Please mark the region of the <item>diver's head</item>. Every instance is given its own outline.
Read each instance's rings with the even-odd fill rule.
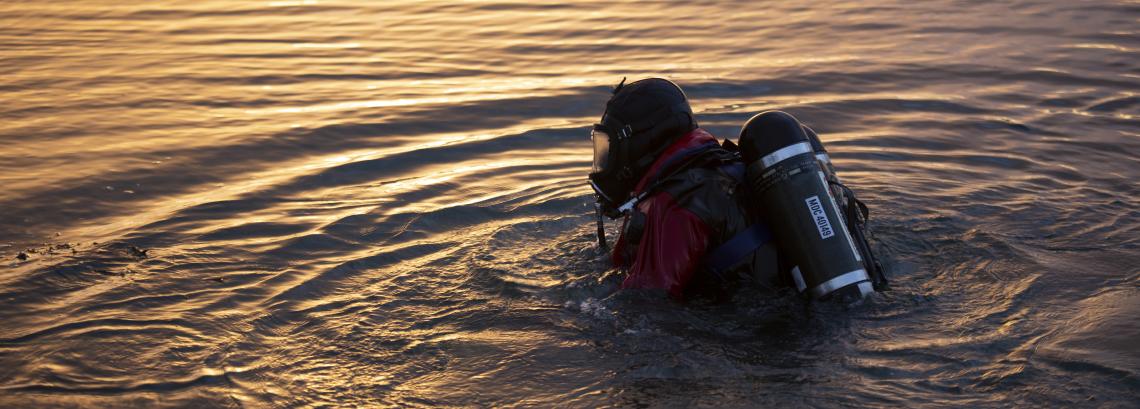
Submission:
[[[686,97],[682,90],[673,82],[659,78],[647,78],[628,84],[620,83],[614,90],[600,121],[593,128],[594,158],[592,172],[589,177],[592,186],[598,194],[604,210],[612,217],[618,216],[617,207],[627,200],[637,183],[663,150],[677,138],[695,129],[697,125]]]

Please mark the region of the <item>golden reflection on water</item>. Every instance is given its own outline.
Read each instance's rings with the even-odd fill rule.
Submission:
[[[177,406],[270,406],[561,405],[662,404],[645,384],[663,383],[668,398],[708,379],[748,393],[723,393],[727,406],[757,406],[757,382],[790,391],[795,402],[833,404],[862,393],[889,402],[1009,403],[977,384],[1017,385],[1017,377],[1048,383],[1028,359],[1058,316],[1090,315],[1101,304],[1041,308],[1032,296],[1069,277],[1048,269],[1118,271],[1117,257],[1053,254],[1090,241],[1127,249],[1132,200],[1118,181],[1140,177],[1128,164],[1136,137],[1136,32],[1133,3],[822,1],[805,5],[785,2],[278,1],[245,3],[206,1],[0,3],[0,87],[6,99],[0,108],[0,252],[68,243],[0,271],[4,332],[0,402],[113,406],[124,401]],[[586,128],[598,118],[613,84],[646,76],[668,76],[687,90],[703,127],[730,139],[749,115],[768,109],[787,109],[820,131],[843,175],[882,214],[883,238],[907,278],[896,296],[852,323],[850,331],[875,342],[808,339],[843,351],[792,350],[765,356],[776,340],[726,345],[688,333],[621,315],[638,306],[605,296],[592,245],[589,190],[583,183],[590,156]],[[1090,325],[1053,341],[1052,359],[1068,359],[1066,347],[1100,328]],[[703,343],[727,351],[755,346],[748,360],[699,351]],[[805,364],[787,371],[767,364],[803,354],[814,358]],[[1080,358],[1109,367],[1092,348]],[[1048,293],[1070,304],[1084,296]],[[676,327],[702,327],[708,320],[694,319]],[[1094,285],[1064,281],[1072,289]]]

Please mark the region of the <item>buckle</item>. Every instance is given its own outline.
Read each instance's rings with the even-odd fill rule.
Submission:
[[[625,126],[618,131],[619,139],[624,139],[629,138],[632,134],[632,129],[630,125],[626,124]]]

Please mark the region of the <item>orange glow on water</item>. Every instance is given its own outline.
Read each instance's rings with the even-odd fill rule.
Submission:
[[[1006,406],[1028,385],[1060,378],[1071,384],[1040,387],[1103,395],[1101,373],[1136,375],[1128,361],[1089,345],[1124,345],[1129,313],[1134,293],[1116,289],[1066,294],[1104,283],[1134,284],[1135,212],[1137,85],[1136,8],[1133,2],[1038,2],[1006,3],[827,1],[806,4],[772,1],[187,1],[69,1],[0,3],[0,187],[0,368],[0,406],[512,406],[666,406],[704,403],[701,399],[672,400],[673,394],[706,393],[732,406],[843,405],[851,395],[876,397],[869,405],[938,402],[953,406]],[[612,296],[612,271],[593,246],[592,196],[584,182],[591,156],[588,131],[618,80],[666,76],[686,89],[701,124],[721,138],[733,138],[744,120],[761,110],[789,110],[820,132],[846,182],[866,193],[903,281],[898,291],[842,325],[771,338],[769,323],[744,320],[717,326],[720,312],[652,305],[673,314],[629,316],[648,300]],[[1028,405],[1076,401],[1054,396]],[[804,337],[801,350],[783,345]]]

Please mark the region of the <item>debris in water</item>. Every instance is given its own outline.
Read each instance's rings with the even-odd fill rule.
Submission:
[[[141,249],[136,246],[132,245],[128,248],[132,256],[139,258],[147,258],[149,249]]]
[[[22,261],[24,261],[28,259],[29,257],[25,252],[21,252],[15,257],[18,259]]]

